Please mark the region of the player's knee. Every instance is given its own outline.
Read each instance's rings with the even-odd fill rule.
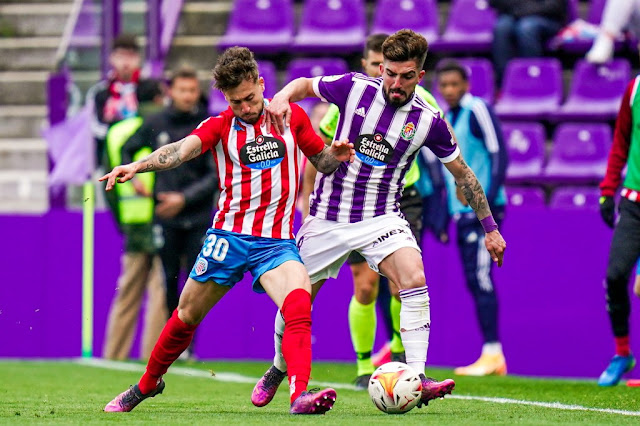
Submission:
[[[356,286],[354,294],[357,301],[362,304],[367,305],[371,304],[376,300],[378,291],[376,283],[365,281],[360,284]]]
[[[615,289],[621,287],[626,287],[628,272],[621,268],[616,265],[611,265],[607,268],[606,279],[606,286],[608,290],[612,288],[615,292]]]
[[[204,318],[207,312],[203,312],[190,304],[179,303],[178,309],[178,316],[180,320],[186,324],[191,325],[196,325],[200,323]]]
[[[417,269],[415,270],[404,273],[402,277],[397,281],[400,281],[396,283],[400,289],[408,289],[422,287],[426,285],[426,281],[423,269]]]

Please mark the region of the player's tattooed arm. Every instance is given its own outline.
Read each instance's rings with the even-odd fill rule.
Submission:
[[[309,156],[309,160],[318,171],[325,174],[329,174],[337,169],[341,162],[335,159],[329,152],[329,147],[325,147],[321,152],[310,157]]]
[[[112,171],[99,179],[99,181],[107,180],[106,190],[112,189],[116,182],[122,183],[132,179],[136,173],[141,173],[153,171],[167,170],[177,167],[181,164],[198,156],[202,150],[202,143],[199,137],[191,135],[179,141],[169,144],[158,149],[146,157],[138,161],[128,164],[115,167]]]
[[[355,157],[355,152],[353,144],[348,141],[348,139],[339,141],[335,141],[329,146],[325,146],[321,152],[309,157],[309,160],[320,173],[329,174],[335,171],[341,163],[346,161],[353,162]]]
[[[470,207],[472,207],[479,219],[485,218],[491,215],[491,212],[487,198],[483,189],[472,169],[467,165],[461,154],[454,160],[444,166],[451,172],[455,179],[456,184]]]

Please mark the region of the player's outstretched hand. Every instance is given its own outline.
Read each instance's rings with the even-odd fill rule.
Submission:
[[[333,141],[333,142],[330,148],[330,152],[336,160],[341,162],[348,161],[351,163],[355,160],[355,151],[353,143],[350,143],[348,139],[337,141]]]
[[[272,132],[280,135],[284,133],[286,127],[289,127],[292,113],[291,107],[288,99],[278,91],[271,101],[265,108],[265,123],[267,132]]]
[[[112,189],[116,183],[122,183],[127,181],[133,178],[137,171],[136,167],[133,163],[131,164],[123,165],[115,167],[111,172],[105,175],[98,179],[100,181],[107,181],[106,188],[107,191]]]
[[[497,263],[500,268],[503,263],[504,252],[506,248],[506,243],[503,238],[499,231],[497,229],[486,234],[485,240],[485,244],[486,248],[489,252],[493,261]]]

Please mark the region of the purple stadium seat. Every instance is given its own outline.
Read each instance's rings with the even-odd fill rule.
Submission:
[[[626,59],[615,59],[607,64],[598,66],[587,62],[583,60],[579,61],[574,70],[571,88],[567,99],[556,114],[554,120],[563,121],[588,120],[603,121],[615,119],[619,110],[620,102],[630,78],[630,65]]]
[[[233,7],[226,32],[218,46],[220,50],[237,45],[247,47],[257,53],[272,54],[288,50],[293,40],[294,22],[293,4],[291,0],[234,0]]]
[[[482,58],[461,58],[457,61],[467,68],[469,74],[470,92],[475,96],[481,97],[490,104],[493,104],[494,100],[495,86],[495,81],[492,63],[488,59]]]
[[[562,70],[560,62],[554,58],[518,58],[510,61],[506,68],[502,90],[502,95],[495,105],[496,112],[501,118],[515,120],[538,120],[546,118],[557,111],[562,98]]]
[[[612,137],[611,128],[606,124],[566,123],[558,126],[554,134],[552,151],[547,165],[544,172],[544,180],[548,182],[567,182],[576,183],[599,182],[605,174],[609,150]]]
[[[507,183],[524,183],[536,181],[542,176],[543,170],[545,150],[545,130],[542,124],[531,122],[504,122],[501,126],[509,157],[509,165],[507,171]]]
[[[551,196],[550,204],[550,208],[568,210],[580,209],[599,210],[599,204],[600,190],[596,187],[582,187],[576,186],[574,187],[565,187],[556,189]]]
[[[434,51],[484,52],[489,52],[493,38],[493,30],[496,19],[496,15],[494,10],[490,8],[487,0],[453,0],[450,10],[447,27],[443,35],[431,45]]]
[[[431,45],[438,37],[438,29],[439,31],[437,0],[377,0],[370,34],[383,33],[391,34],[401,29],[408,28],[423,35]]]
[[[264,79],[265,83],[265,90],[264,94],[265,98],[271,98],[278,90],[276,69],[273,63],[268,61],[258,61],[258,65],[260,74]],[[227,109],[228,104],[221,91],[212,87],[209,93],[209,114],[216,115]]]
[[[294,79],[301,77],[312,77],[328,75],[337,75],[349,72],[348,65],[344,59],[340,58],[302,58],[292,60],[288,63],[286,74],[286,83],[287,83]]]
[[[312,77],[328,75],[337,75],[349,72],[348,66],[345,60],[340,58],[303,58],[291,60],[288,64],[286,74],[285,84],[299,77]],[[310,113],[311,109],[319,100],[316,98],[308,98],[301,101],[297,102],[307,113]]]
[[[510,186],[506,188],[507,200],[508,206],[517,208],[522,207],[528,207],[545,208],[545,195],[542,189],[537,187],[522,187]]]
[[[334,54],[357,52],[361,51],[365,41],[366,27],[364,0],[307,0],[304,4],[300,26],[297,34],[294,39],[293,47],[296,52],[319,53],[330,52]]]

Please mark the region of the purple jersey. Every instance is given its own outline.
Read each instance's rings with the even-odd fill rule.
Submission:
[[[398,107],[388,104],[383,92],[382,78],[371,78],[359,73],[349,73],[345,75],[318,77],[313,80],[313,87],[316,95],[329,102],[336,104],[341,111],[335,139],[340,140],[347,138],[355,145],[356,159],[353,163],[344,162],[330,175],[317,174],[314,190],[310,198],[310,214],[320,218],[341,222],[355,222],[392,212],[398,212],[405,176],[421,147],[426,146],[444,163],[452,161],[458,156],[460,151],[445,122],[436,110],[414,94],[405,105]]]

